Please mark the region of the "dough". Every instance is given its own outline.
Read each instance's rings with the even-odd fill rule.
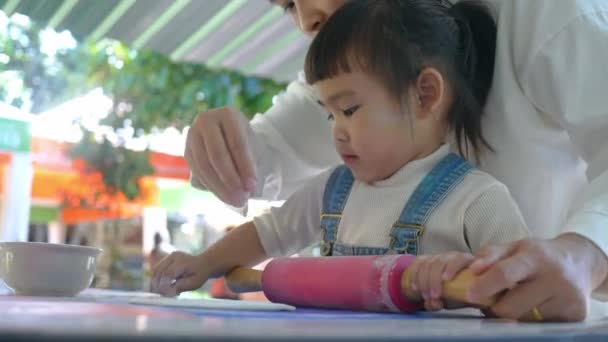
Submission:
[[[295,307],[289,305],[264,302],[260,302],[237,300],[209,299],[181,299],[160,297],[158,298],[132,298],[129,300],[129,304],[160,306],[215,310],[244,310],[267,311],[294,311]]]

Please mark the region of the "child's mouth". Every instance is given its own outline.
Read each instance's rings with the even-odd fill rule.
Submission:
[[[341,156],[345,164],[349,165],[354,163],[359,159],[358,156],[351,154],[350,154],[341,155]]]

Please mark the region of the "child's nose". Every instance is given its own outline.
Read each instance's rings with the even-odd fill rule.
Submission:
[[[334,126],[333,130],[333,134],[336,141],[339,142],[344,143],[349,141],[349,137],[348,132],[344,127],[336,123]]]

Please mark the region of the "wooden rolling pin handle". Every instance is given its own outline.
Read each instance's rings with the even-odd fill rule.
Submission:
[[[225,277],[227,286],[232,292],[237,293],[255,292],[262,291],[262,271],[241,267],[237,267],[228,273]]]
[[[492,297],[481,300],[478,302],[472,302],[468,300],[468,292],[477,277],[469,270],[465,269],[459,273],[451,280],[444,283],[442,289],[442,299],[452,302],[460,303],[479,308],[486,308],[492,306],[496,301],[496,297]],[[403,293],[409,301],[418,302],[424,301],[419,292],[413,291],[410,287],[409,272],[408,274],[407,268],[401,278],[401,286]]]

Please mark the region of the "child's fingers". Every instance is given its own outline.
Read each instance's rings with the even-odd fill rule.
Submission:
[[[171,278],[164,278],[169,281],[163,284],[161,293],[163,296],[170,297],[176,297],[182,292],[188,290],[188,285],[192,282],[191,277],[180,278],[175,280],[168,280]]]
[[[473,255],[464,253],[459,253],[451,257],[448,260],[441,278],[445,281],[452,280],[455,276],[459,272],[470,265],[474,261],[475,257]]]
[[[185,267],[182,262],[176,262],[171,265],[171,267],[167,268],[161,277],[160,282],[160,292],[163,296],[167,296],[171,297],[176,295],[174,292],[175,285],[179,280],[185,276]]]
[[[435,257],[430,256],[425,258],[421,260],[420,270],[417,276],[417,282],[419,290],[425,300],[429,300],[431,297],[430,292],[431,290],[429,280],[430,266],[433,261]]]
[[[429,300],[425,301],[424,305],[426,310],[431,312],[435,311],[439,311],[443,309],[443,304],[440,300],[434,299]]]
[[[438,311],[443,310],[444,306],[442,301],[439,299],[433,299],[430,304],[432,308],[434,311]]]
[[[152,283],[154,292],[157,292],[163,295],[170,295],[171,293],[170,287],[174,284],[177,279],[184,276],[187,272],[188,264],[188,259],[190,256],[180,252],[175,252],[166,258],[155,268]]]
[[[164,273],[169,266],[174,262],[175,256],[173,253],[160,261],[155,267],[153,271],[152,284],[152,292],[156,292],[160,291],[161,286],[161,282]]]
[[[482,313],[483,313],[485,317],[490,318],[498,318],[498,316],[490,309],[492,308],[484,308],[480,309]]]
[[[442,294],[443,281],[442,276],[448,261],[447,260],[446,256],[441,255],[433,258],[432,262],[429,266],[428,278],[427,282],[430,289],[430,295],[431,299],[439,299]]]
[[[407,269],[408,279],[408,285],[410,290],[415,292],[419,291],[418,284],[417,279],[418,281],[418,273],[420,270],[420,265],[424,257],[419,257],[413,261],[408,267]]]
[[[173,297],[177,295],[173,293],[172,286],[174,283],[174,281],[168,277],[161,277],[159,281],[158,289],[158,293],[166,297]]]
[[[203,283],[207,279],[200,279],[200,277],[194,274],[190,275],[179,279],[175,282],[174,286],[171,287],[172,291],[171,293],[175,293],[175,297],[176,296],[185,291],[190,291],[198,289]]]
[[[171,267],[170,267],[164,272],[163,277],[167,278],[167,279],[171,280],[171,283],[174,283],[175,281],[187,276],[189,276],[188,271],[188,264],[187,266],[185,259],[184,261],[183,259],[178,262],[173,263]]]

